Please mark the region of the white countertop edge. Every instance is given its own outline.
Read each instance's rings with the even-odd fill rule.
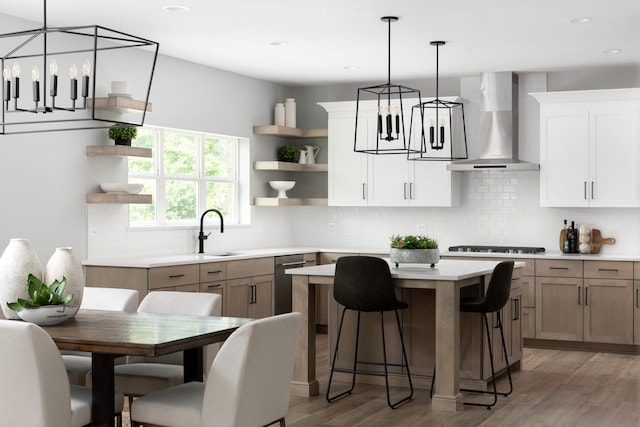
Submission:
[[[285,247],[283,248],[270,248],[247,250],[229,250],[234,254],[225,256],[215,256],[216,250],[206,254],[175,254],[131,256],[124,258],[96,258],[85,260],[81,264],[88,266],[123,267],[138,268],[148,268],[177,265],[240,260],[265,257],[322,252],[327,253],[368,254],[389,254],[389,248],[329,248],[307,247]],[[636,262],[640,261],[640,255],[636,256],[621,254],[564,254],[560,252],[547,252],[540,254],[519,254],[475,252],[447,252],[441,252],[441,257],[488,258],[513,259],[547,259],[570,260],[619,261]]]
[[[392,278],[402,279],[452,281],[456,281],[487,274],[491,274],[499,261],[467,260],[442,260],[433,268],[423,264],[404,264],[397,268],[386,258],[384,259],[389,263]],[[335,275],[335,264],[324,264],[316,266],[304,267],[284,270],[286,274],[295,275],[324,276],[331,277]],[[527,263],[519,261],[515,261],[514,267],[519,268],[524,267]]]

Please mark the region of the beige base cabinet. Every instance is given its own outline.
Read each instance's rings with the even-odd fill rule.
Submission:
[[[111,267],[107,266],[85,266],[86,283],[90,286],[134,289],[138,291],[141,299],[150,291],[160,290],[200,292],[210,292],[219,294],[223,296],[222,314],[228,316],[260,318],[273,315],[274,270],[274,257],[265,257],[252,259],[146,268]]]
[[[226,315],[234,317],[241,317],[260,318],[270,316],[274,314],[273,301],[275,270],[273,257],[267,257],[248,260],[227,261],[227,280],[225,290],[225,303]]]
[[[589,261],[537,260],[536,268],[536,338],[545,339],[617,344],[633,344],[633,264],[628,262]]]

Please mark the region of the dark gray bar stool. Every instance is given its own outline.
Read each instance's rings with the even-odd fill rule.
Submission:
[[[461,391],[494,395],[491,403],[464,402],[468,406],[475,406],[486,407],[490,409],[497,403],[498,395],[507,396],[512,393],[513,387],[507,352],[500,311],[506,304],[509,300],[514,263],[513,261],[503,261],[496,265],[493,272],[486,292],[484,296],[461,298],[460,303],[460,312],[472,312],[479,313],[483,316],[489,352],[493,387],[493,391],[482,391],[467,389],[461,389]],[[509,390],[506,392],[498,392],[497,388],[490,328],[487,314],[496,312],[497,320],[501,338],[509,384]],[[431,387],[431,396],[433,395],[433,391],[435,380],[435,367],[434,369]]]
[[[397,299],[388,263],[384,260],[379,258],[362,256],[349,256],[338,259],[336,266],[333,291],[335,300],[344,306],[339,326],[335,350],[333,357],[326,397],[328,401],[332,402],[347,395],[351,394],[355,386],[355,380],[356,374],[363,374],[384,376],[386,387],[388,405],[393,409],[410,400],[413,395],[413,389],[398,310],[407,308],[408,304]],[[364,362],[358,361],[358,346],[360,327],[360,316],[361,312],[379,312],[381,321],[383,356],[384,363]],[[354,360],[352,369],[337,368],[335,366],[346,310],[353,310],[357,312],[356,338]],[[384,313],[388,311],[394,311],[402,348],[403,364],[387,363],[384,323]],[[391,403],[388,376],[388,366],[400,366],[406,369],[410,390],[410,394],[394,403]],[[329,395],[334,372],[352,373],[351,387],[347,390],[333,396]],[[358,363],[365,364],[383,365],[385,373],[359,370]]]

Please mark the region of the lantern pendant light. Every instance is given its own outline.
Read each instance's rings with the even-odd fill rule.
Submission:
[[[421,102],[419,90],[400,85],[392,84],[390,80],[391,68],[391,23],[399,20],[394,16],[384,16],[380,19],[388,24],[388,79],[386,83],[374,86],[359,88],[357,93],[354,150],[356,152],[371,154],[401,154],[406,155],[410,151],[409,140],[405,125],[405,109],[410,114],[411,108],[406,106],[407,100],[411,98],[413,104],[417,100]],[[375,125],[375,138],[374,140],[372,129]]]
[[[410,130],[410,147],[407,151],[409,160],[447,161],[467,159],[468,155],[463,103],[439,99],[439,47],[445,45],[445,41],[433,41],[429,44],[436,47],[436,98],[413,106],[412,110]],[[421,125],[414,126],[414,121],[421,121]],[[413,129],[420,130],[414,133]]]

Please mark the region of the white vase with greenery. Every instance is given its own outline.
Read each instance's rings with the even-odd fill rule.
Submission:
[[[433,267],[440,261],[440,255],[437,241],[429,237],[420,235],[395,235],[391,238],[390,261],[398,267],[400,263],[429,264]]]
[[[42,267],[37,253],[28,239],[20,238],[12,238],[5,250],[0,258],[0,305],[5,318],[10,319],[19,319],[17,313],[7,307],[7,302],[15,301],[19,298],[28,298],[28,293],[25,285],[28,275],[31,274],[42,279]]]

